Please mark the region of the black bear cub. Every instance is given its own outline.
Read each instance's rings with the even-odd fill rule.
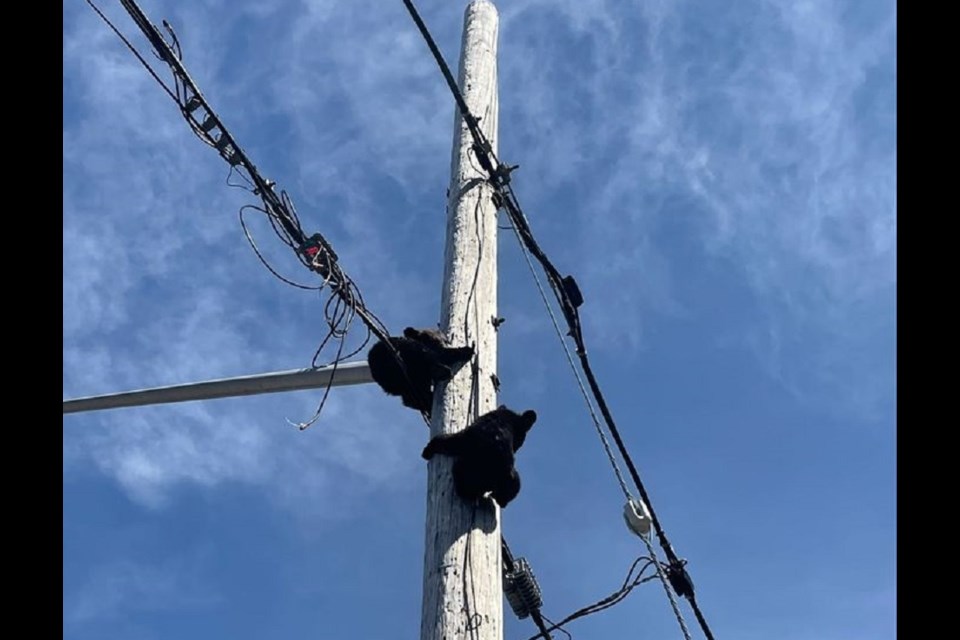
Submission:
[[[524,443],[526,435],[537,419],[536,413],[530,409],[519,415],[502,404],[498,409],[481,416],[464,431],[434,437],[423,450],[422,457],[428,460],[438,453],[457,457],[453,469],[454,484],[458,495],[466,501],[475,501],[489,492],[502,509],[518,495],[520,488],[520,478],[514,466],[514,454]]]
[[[390,343],[399,355],[403,365],[399,363],[393,350],[384,341],[378,341],[370,350],[367,358],[373,380],[388,394],[401,397],[404,406],[429,414],[431,410],[435,383],[450,379],[455,369],[472,358],[474,351],[472,347],[449,348],[443,333],[434,329],[417,330],[408,326],[400,337],[390,337]]]

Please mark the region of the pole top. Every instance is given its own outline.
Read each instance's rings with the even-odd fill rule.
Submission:
[[[497,9],[494,3],[490,0],[471,0],[467,6],[465,12],[469,12],[473,10],[491,10],[495,13],[497,13]]]

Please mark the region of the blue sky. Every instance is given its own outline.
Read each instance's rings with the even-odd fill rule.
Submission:
[[[896,10],[894,2],[652,2],[504,0],[500,1],[500,152],[504,161],[521,165],[514,185],[540,242],[563,273],[575,273],[587,300],[581,311],[593,365],[669,536],[689,565],[701,603],[718,639],[880,640],[896,638]],[[334,390],[319,423],[301,433],[287,423],[310,417],[321,394],[309,392],[70,416],[63,419],[63,609],[64,638],[408,638],[419,634],[426,473],[419,453],[428,436],[418,416],[371,386]],[[251,199],[225,185],[226,165],[190,133],[175,107],[83,1],[63,8],[63,396],[67,397],[307,366],[323,333],[322,302],[272,279],[247,246],[235,212]],[[177,30],[190,73],[264,174],[291,192],[306,229],[324,232],[374,311],[393,329],[437,323],[454,103],[401,2],[153,0],[142,4],[155,23],[166,17]],[[555,620],[616,590],[642,546],[622,525],[622,499],[512,234],[500,239],[500,400],[541,416],[517,459],[524,490],[504,513],[504,530],[516,554],[529,558],[544,590],[544,612]],[[570,624],[575,638],[682,637],[661,588],[651,582],[613,609]],[[464,2],[420,1],[420,9],[451,64],[456,65]],[[289,277],[308,279],[262,223],[253,229],[267,253]],[[101,5],[138,44],[144,44],[117,2]],[[535,630],[506,611],[505,638],[527,638]]]

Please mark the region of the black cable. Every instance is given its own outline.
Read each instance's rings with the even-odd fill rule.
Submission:
[[[168,45],[134,0],[121,0],[121,3],[150,42],[160,59],[166,62],[174,73],[176,93],[172,92],[140,54],[91,0],[85,0],[118,36],[166,92],[178,105],[194,132],[205,142],[215,147],[232,166],[240,165],[248,172],[255,188],[254,192],[262,198],[265,212],[279,237],[295,250],[308,242],[289,198],[284,191],[278,198],[271,183],[263,178],[204,98],[180,61],[182,54],[177,36],[164,20],[164,24],[174,43]],[[479,161],[489,175],[498,197],[529,250],[540,262],[567,318],[586,376],[612,434],[638,488],[650,511],[652,523],[672,565],[680,562],[666,538],[635,468],[627,452],[590,367],[582,337],[578,314],[559,273],[537,244],[508,183],[510,169],[499,163],[489,143],[466,104],[445,61],[410,0],[403,0],[439,65],[475,142],[474,148]],[[389,334],[381,321],[357,301],[361,299],[353,284],[336,264],[335,255],[326,240],[317,234],[327,256],[332,258],[322,274],[327,281],[333,279],[333,290],[346,306],[343,314],[358,315],[372,334],[389,346],[406,374],[400,355],[389,341]],[[334,320],[328,338],[339,333],[338,357],[342,352],[347,329],[339,327],[339,320]],[[288,283],[301,288],[312,289],[283,278],[264,261],[244,224],[245,234],[260,259],[274,275]],[[687,595],[708,638],[712,638],[691,590]],[[201,123],[192,114],[201,106],[207,117]],[[211,131],[219,131],[220,137],[214,138]],[[306,263],[298,251],[298,259]]]
[[[149,64],[91,0],[87,0],[88,4],[127,46],[177,105],[193,131],[203,142],[217,149],[219,155],[233,167],[238,167],[246,171],[253,186],[253,193],[261,199],[263,207],[259,209],[266,213],[277,236],[294,251],[300,262],[324,278],[324,285],[329,284],[334,295],[340,297],[350,310],[349,318],[359,317],[371,333],[388,346],[409,384],[410,378],[400,355],[390,341],[390,335],[384,324],[364,306],[363,299],[355,285],[338,265],[336,254],[327,240],[320,233],[308,238],[304,232],[292,202],[286,192],[277,193],[272,182],[264,178],[224,125],[202,94],[182,63],[179,42],[169,25],[165,24],[174,43],[169,45],[134,0],[121,0],[122,5],[148,40],[161,60],[166,62],[174,76],[176,94],[163,82]],[[314,243],[319,253],[308,261],[302,253],[308,241]],[[258,256],[273,274],[289,284],[305,288],[284,278],[271,268],[257,251]],[[249,242],[255,248],[255,243],[245,230]],[[197,119],[195,112],[203,115],[202,121]]]
[[[687,599],[705,635],[709,640],[713,640],[713,636],[706,619],[700,608],[698,603],[694,594],[690,594]]]
[[[547,631],[560,630],[569,635],[562,627],[572,621],[584,617],[594,614],[612,607],[624,600],[634,588],[650,580],[655,579],[656,575],[644,577],[644,573],[654,562],[644,555],[634,560],[621,587],[614,593],[592,604],[582,608],[569,615],[558,623],[551,622]],[[550,638],[542,633],[533,636],[527,640],[537,640],[541,638]],[[638,564],[643,560],[647,561],[634,576]]]
[[[136,3],[131,0],[120,0],[121,4],[127,11],[148,38],[162,60],[166,61],[169,55],[167,46],[157,29],[149,20]]]
[[[577,353],[589,385],[618,449],[626,464],[639,494],[648,507],[655,532],[671,566],[681,565],[681,561],[673,549],[654,510],[648,493],[628,452],[589,363],[576,304],[559,272],[539,246],[509,184],[511,168],[500,163],[493,152],[490,144],[478,125],[477,119],[472,115],[448,66],[411,0],[403,0],[440,69],[474,140],[474,149],[480,163],[487,171],[490,183],[495,189],[499,207],[505,207],[511,223],[518,231],[526,247],[539,261],[557,298],[568,324],[571,336],[576,343]],[[708,640],[715,640],[693,596],[692,583],[688,582],[690,589],[686,595]]]
[[[329,395],[333,385],[333,381],[342,358],[342,351],[347,335],[343,335],[339,340],[339,344],[337,353],[332,363],[332,370],[330,378],[324,390],[323,395],[313,416],[308,420],[297,425],[301,432],[313,424],[314,424],[321,414]]]
[[[271,186],[259,173],[207,102],[178,57],[172,51],[170,46],[163,39],[157,29],[134,0],[120,0],[125,9],[162,58],[192,95],[186,103],[195,103],[194,111],[202,107],[206,115],[203,123],[196,122],[191,113],[185,113],[189,108],[170,91],[167,92],[180,104],[186,115],[212,139],[211,131],[219,131],[221,137],[214,141],[222,156],[230,149],[229,157],[224,157],[230,162],[244,165],[256,186],[258,193],[268,206],[266,208],[275,214],[289,235],[301,244],[307,239],[303,233],[283,211],[283,204],[273,191]]]
[[[173,45],[174,52],[178,59],[182,59],[182,52],[179,40],[173,28],[166,20],[162,20],[162,24],[165,29],[170,36],[172,41]]]
[[[479,127],[477,119],[473,116],[458,88],[457,83],[432,37],[411,0],[403,0],[403,1],[440,68],[446,82],[474,139],[484,141],[486,150],[492,154],[492,149]]]
[[[480,208],[482,195],[477,197],[474,209],[474,227],[477,244],[477,259],[469,293],[467,299],[464,317],[464,338],[466,342],[469,335],[469,317],[471,301],[473,303],[475,323],[479,331],[480,320],[477,315],[476,291],[483,254],[483,237],[480,227]],[[480,418],[480,406],[479,369],[481,344],[478,338],[475,345],[475,352],[471,364],[471,371],[472,375],[470,397],[468,401],[468,416],[471,406],[473,415],[472,420],[468,417],[467,426]]]
[[[566,636],[568,640],[572,640],[572,634],[564,628],[541,614],[544,621],[550,625],[552,630],[557,630],[562,632]]]
[[[253,192],[252,185],[248,178],[238,171],[236,171],[236,167],[230,166],[225,182],[226,185],[235,188],[242,189],[251,193]],[[247,184],[231,182],[231,178],[235,173],[240,176]]]
[[[530,616],[533,621],[540,632],[539,637],[543,637],[547,640],[552,640],[552,636],[550,634],[550,630],[547,628],[543,617],[539,610],[530,611]]]
[[[245,210],[249,208],[265,213],[263,209],[254,205],[245,205],[239,209],[239,218],[242,229],[249,244],[262,264],[267,268],[270,273],[283,282],[293,287],[305,290],[320,290],[324,287],[313,285],[304,285],[291,280],[282,275],[273,268],[260,252],[246,224],[244,217]]]
[[[530,617],[541,633],[535,637],[542,637],[548,640],[552,640],[552,636],[544,621],[545,617],[541,613],[539,608],[528,610]],[[504,537],[501,534],[501,554],[504,567],[507,573],[513,573],[516,568],[516,561]]]
[[[166,92],[173,100],[178,101],[177,96],[172,92],[139,52],[106,16],[92,0],[86,0],[87,3],[111,29],[137,58],[143,66]]]

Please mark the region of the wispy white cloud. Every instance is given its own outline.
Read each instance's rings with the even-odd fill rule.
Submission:
[[[191,135],[168,99],[92,13],[65,9],[64,76],[78,102],[64,121],[64,397],[305,366],[325,325],[317,296],[293,292],[270,279],[245,247],[234,212],[250,198],[223,185],[227,167]],[[375,389],[334,391],[321,422],[302,434],[283,422],[310,417],[322,391],[258,402],[256,413],[244,410],[244,401],[143,409],[64,418],[64,472],[85,459],[118,482],[132,499],[154,508],[163,506],[170,490],[185,483],[208,488],[230,481],[265,487],[267,495],[302,512],[308,487],[318,516],[330,507],[317,497],[324,494],[331,501],[370,492],[413,470],[416,458],[400,454],[422,436],[415,419],[397,419],[394,406]],[[310,47],[318,23],[300,20],[300,6],[293,2],[285,11],[263,12],[256,2],[227,6],[206,5],[144,6],[156,21],[166,15],[177,28],[191,72],[255,160],[266,156],[271,142],[260,137],[256,120],[318,110],[328,97],[349,86],[360,116],[389,113],[380,97],[364,111],[361,106],[405,63],[402,55],[387,56],[393,66],[371,76],[369,58],[356,59],[351,74],[287,102],[286,85],[312,87],[313,77],[292,77],[283,69],[342,69],[349,56],[332,41],[329,49]],[[394,153],[417,138],[418,120],[439,117],[421,101],[416,116],[401,113],[341,148],[322,143],[340,127],[336,123],[312,128],[306,115],[293,119],[288,155],[273,153],[280,167],[261,167],[293,192],[307,223],[332,226],[337,249],[351,274],[360,281],[371,306],[388,320],[403,307],[426,318],[434,314],[421,276],[402,269],[384,234],[374,228],[368,174],[359,163],[378,138],[410,169],[418,163],[415,155]],[[231,48],[237,23],[247,19],[248,9],[276,28],[294,33],[278,41],[276,60],[252,59]],[[306,280],[263,225],[250,218],[263,250],[287,273]],[[310,156],[341,170],[333,176],[310,176],[313,163],[297,174],[298,159]],[[394,43],[381,28],[384,48],[395,45],[411,60],[418,42],[409,37]],[[420,292],[421,307],[409,309],[404,292]],[[113,6],[113,18],[133,35],[127,18]],[[356,11],[350,19],[364,27],[367,12]],[[336,65],[320,59],[326,50],[339,56]],[[305,17],[323,19],[315,2]],[[236,73],[218,73],[226,65],[239,65]],[[421,83],[428,69],[419,56]],[[363,464],[363,456],[373,456],[380,464]],[[392,93],[404,88],[397,78]],[[296,187],[308,187],[300,199]]]
[[[678,339],[738,348],[730,362],[750,376],[743,349],[795,396],[832,412],[853,411],[859,424],[891,420],[896,275],[895,6],[818,0],[791,5],[761,1],[738,5],[713,3],[520,0],[500,3],[501,156],[521,166],[514,183],[538,237],[561,271],[575,274],[587,295],[583,316],[596,366],[636,453],[674,538],[700,567],[695,577],[711,602],[711,621],[759,638],[784,627],[779,618],[750,624],[750,602],[738,603],[716,540],[705,542],[684,524],[684,510],[705,514],[695,495],[735,496],[748,507],[763,496],[743,494],[735,480],[747,471],[724,467],[714,484],[677,462],[678,448],[698,456],[708,445],[691,443],[678,415],[653,424],[640,386],[660,373],[640,356],[670,327]],[[83,3],[64,4],[63,397],[306,366],[325,325],[317,295],[291,290],[269,277],[246,246],[235,215],[249,195],[225,186],[226,166],[190,133],[172,104]],[[191,73],[265,175],[290,191],[307,229],[325,232],[373,309],[393,328],[437,318],[453,106],[433,62],[400,3],[143,0],[152,18],[168,17],[177,29]],[[140,508],[125,512],[149,530],[182,514],[170,504],[184,490],[219,500],[238,488],[251,497],[237,518],[302,518],[303,527],[277,527],[284,544],[291,532],[310,531],[309,556],[316,558],[317,524],[330,530],[329,546],[356,535],[358,528],[329,526],[388,505],[393,514],[416,515],[425,430],[418,417],[373,387],[334,389],[321,421],[303,433],[286,423],[310,417],[322,391],[64,416],[64,484],[106,477]],[[543,517],[596,514],[571,530],[583,542],[610,540],[581,572],[569,534],[545,542],[538,571],[562,610],[602,594],[634,549],[615,518],[619,496],[588,424],[514,240],[501,239],[502,401],[545,409],[542,429],[521,463],[527,499],[510,517],[512,535],[540,541]],[[115,561],[76,579],[88,559],[85,547],[65,566],[64,617],[77,636],[131,614],[217,606],[219,576],[197,560]],[[888,637],[890,571],[864,581],[856,559],[844,560],[842,544],[822,551],[837,585],[836,606],[797,613],[797,637],[839,637],[865,620],[877,621],[877,637]],[[421,9],[452,65],[456,63],[463,3],[420,1]],[[636,595],[635,605],[583,623],[613,633],[641,606],[654,612],[655,625],[677,631],[661,595]],[[293,279],[309,279],[254,214],[250,224],[270,261]],[[839,480],[883,476],[889,469],[854,438],[837,438],[835,451],[866,451]],[[715,460],[761,460],[776,435],[748,450],[704,453]],[[745,437],[744,412],[730,412],[696,434],[708,440],[726,423]],[[784,486],[820,468],[815,445]],[[843,510],[850,531],[883,531]],[[782,564],[806,578],[820,570],[788,557]],[[659,407],[677,414],[687,394],[679,389]],[[135,32],[117,3],[103,3],[130,34]],[[749,520],[751,509],[711,498]],[[886,501],[857,494],[864,511]],[[258,569],[283,583],[284,566]],[[276,590],[278,604],[302,584]],[[799,410],[788,417],[804,424],[812,412]],[[383,561],[408,562],[412,554],[396,553]],[[770,535],[771,549],[795,541]],[[362,573],[344,581],[360,593]],[[98,506],[110,495],[93,489]]]
[[[640,14],[623,16],[619,3],[522,1],[501,7],[501,146],[506,160],[522,164],[516,183],[535,230],[558,265],[577,274],[589,296],[583,315],[596,349],[644,346],[647,317],[696,314],[696,302],[682,294],[685,259],[662,242],[663,225],[680,224],[718,264],[732,262],[759,299],[764,316],[743,325],[740,338],[789,386],[847,398],[886,390],[886,378],[851,389],[884,326],[858,343],[851,338],[865,315],[891,315],[887,296],[896,282],[895,109],[885,72],[894,53],[895,9],[876,11],[883,19],[850,25],[833,2],[812,2],[787,8],[765,3],[720,14],[688,4],[645,3]],[[244,247],[234,212],[246,195],[223,185],[226,170],[219,158],[193,138],[166,97],[91,12],[65,7],[64,82],[72,88],[64,123],[64,396],[71,396],[305,365],[324,324],[315,298],[276,285]],[[306,223],[327,233],[373,308],[390,324],[429,323],[436,315],[444,224],[442,215],[454,110],[438,73],[399,3],[372,10],[362,3],[175,3],[154,2],[144,6],[156,20],[167,15],[178,29],[189,68],[227,123],[268,175],[290,190]],[[144,504],[161,505],[168,489],[184,481],[209,487],[227,481],[261,484],[282,500],[298,491],[286,479],[324,487],[337,472],[350,473],[371,491],[413,471],[400,452],[424,435],[408,415],[399,426],[393,406],[367,389],[336,393],[315,431],[292,435],[276,425],[310,415],[318,393],[264,403],[254,416],[241,409],[164,408],[99,417],[65,418],[65,466],[85,455]],[[455,65],[462,7],[446,4],[422,7],[451,63]],[[798,365],[787,356],[800,325],[818,329],[803,347],[816,353]],[[296,264],[254,224],[269,256],[297,278]],[[270,40],[269,55],[253,54],[249,21],[256,18],[256,36]],[[361,461],[370,451],[385,462],[372,470]],[[517,311],[508,325],[521,331],[525,318]],[[822,371],[813,383],[796,366]],[[71,432],[70,420],[83,420],[83,435]]]
[[[697,301],[679,285],[705,257],[721,269],[734,268],[763,313],[740,327],[743,343],[768,344],[757,354],[775,370],[785,369],[805,396],[874,395],[873,405],[891,391],[889,375],[866,393],[856,381],[871,367],[864,358],[892,339],[893,299],[896,279],[895,8],[891,5],[852,9],[827,0],[787,6],[767,2],[733,9],[680,3],[645,3],[640,20],[603,1],[580,5],[529,2],[507,10],[502,77],[523,88],[522,97],[501,96],[526,147],[518,184],[528,206],[546,219],[532,221],[557,261],[583,275],[592,307],[583,314],[599,349],[624,343],[642,348],[645,318],[697,314]],[[756,338],[775,334],[802,342],[813,357],[775,362],[774,344]],[[677,225],[700,242],[695,255],[677,251],[676,238],[666,234]],[[544,184],[568,197],[561,205],[530,184]],[[883,319],[867,337],[863,333],[864,312]],[[606,307],[618,313],[589,312]]]

